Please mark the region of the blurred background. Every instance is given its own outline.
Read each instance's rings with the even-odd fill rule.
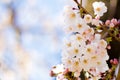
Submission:
[[[63,19],[63,8],[66,4],[75,5],[73,1],[71,0],[0,0],[0,80],[55,80],[55,79],[50,77],[49,74],[51,68],[55,65],[60,63],[61,59],[61,52],[62,40],[65,34],[64,35],[63,28],[64,24]]]
[[[62,13],[63,7],[65,4],[69,2],[70,1],[62,0],[0,0],[0,80],[55,80],[55,79],[50,77],[49,74],[51,68],[55,65],[60,63],[60,58],[61,46],[62,38],[64,34],[62,29],[63,25]]]

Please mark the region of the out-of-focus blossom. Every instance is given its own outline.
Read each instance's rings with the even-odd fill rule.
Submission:
[[[59,64],[61,65],[58,65],[54,67],[53,68],[52,70],[53,72],[58,74],[59,73],[64,72],[64,68],[63,64]]]

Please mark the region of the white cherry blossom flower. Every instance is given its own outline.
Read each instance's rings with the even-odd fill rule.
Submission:
[[[63,74],[58,74],[56,78],[56,80],[64,80],[65,78]]]
[[[76,41],[81,42],[85,41],[84,37],[82,35],[78,34],[76,34],[74,38],[75,38]]]
[[[72,68],[73,61],[71,57],[65,56],[63,57],[62,58],[62,62],[65,68],[67,69],[67,67],[70,71]]]
[[[57,74],[63,72],[64,71],[64,67],[63,64],[59,64],[53,68],[52,71]]]
[[[69,40],[65,38],[63,41],[63,48],[69,48],[73,45],[72,44],[71,40]]]
[[[103,58],[101,59],[104,60],[104,61],[109,59],[109,57],[107,53],[107,50],[104,48],[100,48],[98,49],[97,50],[97,54],[99,55],[99,59]]]
[[[82,65],[79,58],[73,58],[73,62],[71,70],[73,72],[81,72],[82,70]]]
[[[89,27],[83,19],[78,19],[76,23],[75,30],[76,32],[83,33],[85,30],[89,28]]]
[[[72,46],[71,53],[70,57],[71,56],[76,57],[80,57],[82,53],[82,51],[80,47],[78,46],[74,46],[76,45]]]
[[[75,73],[74,71],[74,75],[75,77],[79,77],[80,76],[80,72],[76,71]]]
[[[95,51],[96,48],[92,45],[88,44],[90,45],[86,45],[86,54],[90,56],[94,55]]]
[[[99,73],[104,72],[108,70],[109,70],[109,69],[108,65],[106,61],[100,61],[98,62],[97,63],[97,68],[99,71]]]
[[[74,45],[78,45],[79,47],[84,46],[86,45],[85,41],[87,40],[80,34],[75,34],[77,35],[73,35],[71,36],[71,40],[73,44]]]
[[[65,15],[64,13],[65,19],[64,20],[66,24],[74,24],[76,20],[76,16],[77,17],[75,12],[71,11],[69,13],[68,11]]]
[[[79,14],[73,10],[71,6],[66,6],[64,9],[64,15],[63,13],[65,24],[69,25],[67,24],[72,25],[76,23],[76,21],[79,21],[77,20],[81,18]]]
[[[88,14],[84,16],[84,19],[86,23],[88,23],[92,22],[92,16]]]
[[[89,56],[85,56],[81,58],[82,69],[86,70],[84,71],[89,71],[89,70],[91,67],[91,62]]]
[[[107,42],[105,40],[101,39],[98,44],[100,48],[101,47],[106,48],[107,46]]]
[[[93,5],[94,10],[94,14],[101,17],[101,15],[102,17],[104,13],[107,12],[107,6],[106,8],[105,3],[101,2],[94,2]]]
[[[70,26],[66,26],[64,29],[64,30],[66,34],[70,34],[74,32],[74,26],[72,25],[68,25]]]
[[[73,25],[76,20],[76,13],[73,11],[71,6],[66,6],[64,9],[64,15],[63,13],[65,24],[69,24],[73,23]]]

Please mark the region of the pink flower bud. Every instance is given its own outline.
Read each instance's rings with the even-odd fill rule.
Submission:
[[[51,69],[50,74],[50,75],[52,78],[55,74]]]
[[[111,23],[115,24],[115,26],[118,22],[117,19],[113,18],[111,21]]]
[[[68,67],[66,70],[65,68],[65,72],[64,70],[63,74],[67,74],[69,71]]]
[[[96,16],[95,19],[98,20],[100,19],[100,16]]]
[[[111,58],[110,63],[116,65],[118,64],[118,60],[115,58],[113,59],[112,60]]]
[[[107,49],[111,49],[111,46],[109,45],[108,44]]]
[[[110,24],[110,20],[106,20],[105,25],[109,26]]]
[[[78,77],[77,80],[81,80],[82,79]]]
[[[95,36],[92,36],[88,39],[91,41],[93,41],[95,38]]]
[[[112,58],[110,61],[111,65],[113,62]]]
[[[113,64],[117,65],[118,63],[118,61],[115,57]]]

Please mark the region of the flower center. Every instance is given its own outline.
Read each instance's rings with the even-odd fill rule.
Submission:
[[[70,47],[71,47],[71,43],[67,43],[67,46]]]
[[[74,65],[77,66],[79,65],[79,62],[77,61],[75,61]]]
[[[90,20],[90,17],[87,17],[86,19],[87,21]]]
[[[79,42],[82,38],[78,36],[77,39]]]
[[[86,64],[89,62],[85,59],[83,62]]]
[[[72,31],[72,27],[67,28],[71,31]]]
[[[75,13],[71,13],[70,16],[70,18],[75,18],[76,17]]]
[[[79,29],[83,27],[81,26],[83,25],[79,24],[77,26]]]
[[[71,64],[71,60],[68,60],[67,63],[70,64]]]
[[[97,62],[98,65],[102,64],[100,63],[102,62]]]
[[[87,48],[87,52],[90,53],[91,53],[92,49],[91,51],[91,48]]]
[[[101,8],[97,7],[99,8],[96,8],[96,11],[101,11]]]
[[[74,49],[74,51],[77,55],[79,52],[79,50],[78,49]]]
[[[95,59],[98,57],[94,56],[90,58]]]

